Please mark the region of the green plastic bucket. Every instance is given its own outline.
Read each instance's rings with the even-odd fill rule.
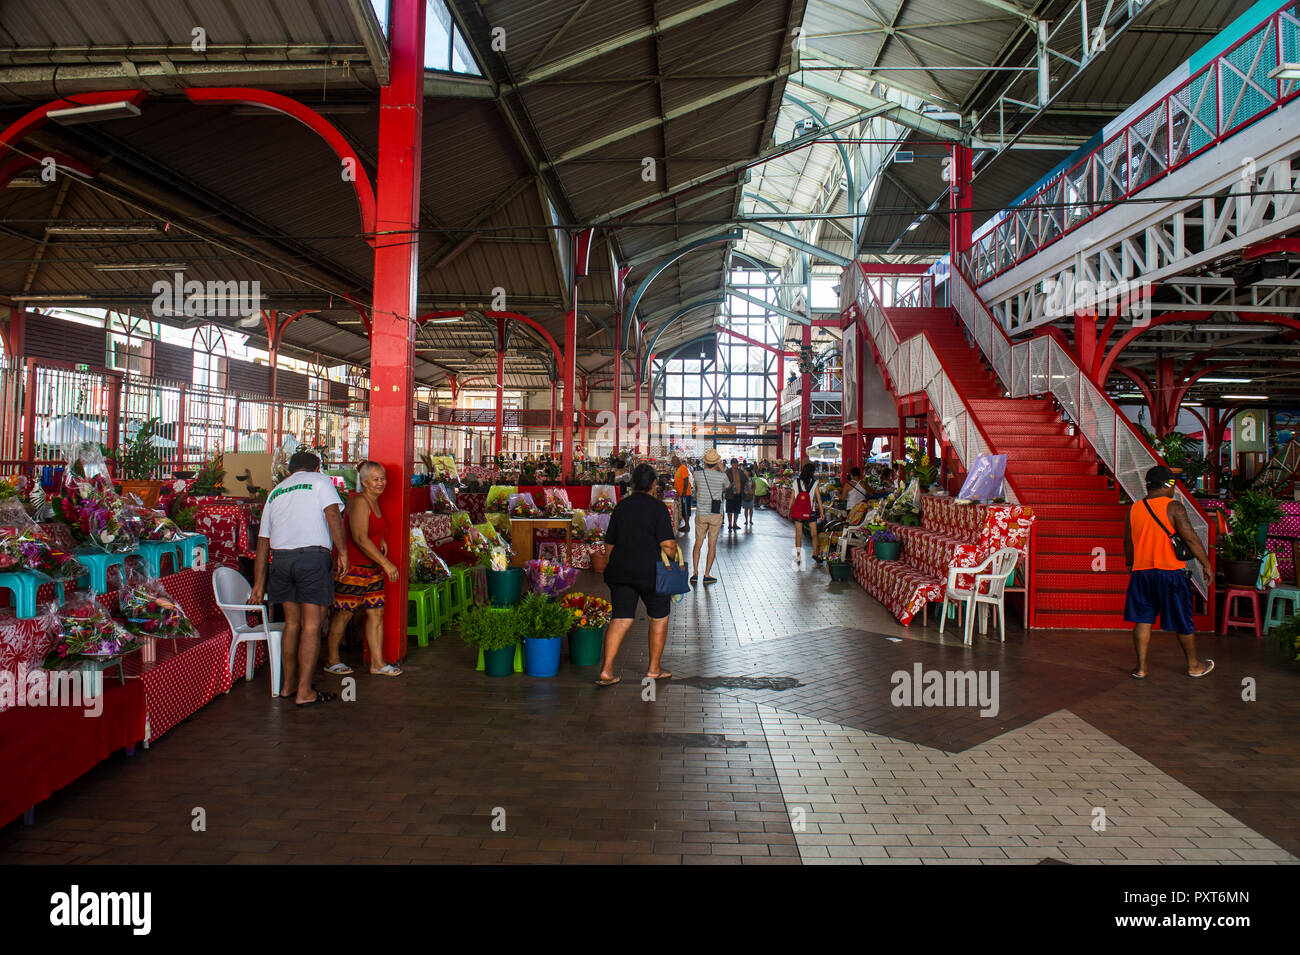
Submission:
[[[579,627],[572,631],[569,636],[570,660],[574,665],[583,666],[598,665],[602,660],[604,627]]]
[[[873,551],[874,555],[878,560],[885,561],[893,561],[898,559],[901,551],[901,541],[878,541],[873,543]]]
[[[487,584],[491,605],[497,607],[510,607],[517,603],[521,597],[524,579],[524,572],[522,568],[512,567],[504,571],[487,570]]]
[[[487,676],[496,677],[507,677],[512,675],[514,671],[513,667],[516,651],[516,646],[512,645],[501,649],[484,651],[484,671]]]
[[[848,562],[843,562],[831,561],[829,564],[830,575],[832,580],[842,582],[852,579],[852,565]]]

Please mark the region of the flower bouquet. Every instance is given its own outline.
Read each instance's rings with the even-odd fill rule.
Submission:
[[[513,518],[536,518],[541,517],[542,513],[537,506],[531,494],[525,492],[510,495],[508,503],[508,515]]]
[[[592,489],[591,502],[588,510],[595,514],[612,514],[617,502],[615,492],[607,486]]]
[[[448,514],[455,512],[457,508],[450,492],[444,483],[437,483],[430,488],[430,509],[433,513]]]
[[[572,587],[578,576],[578,569],[546,559],[537,559],[525,562],[524,567],[526,575],[532,586],[533,590],[548,597],[555,597]]]
[[[97,474],[92,477],[69,477],[61,493],[54,501],[55,516],[68,525],[79,542],[113,553],[123,553],[135,549],[139,523],[129,512],[107,477]]]
[[[517,486],[511,485],[502,486],[497,485],[488,488],[485,504],[485,513],[497,513],[506,514],[510,497],[518,492]]]
[[[490,524],[478,525],[470,525],[466,528],[465,538],[462,544],[463,549],[477,561],[485,566],[490,566],[494,551],[499,550],[508,557],[510,553],[509,546]]]
[[[0,504],[16,501],[20,503],[24,500],[29,492],[30,482],[26,476],[20,475],[5,477],[0,477]]]
[[[421,528],[412,528],[410,543],[410,580],[414,583],[436,583],[450,578],[451,572],[441,557],[428,546],[425,536]]]
[[[509,567],[509,563],[507,551],[503,547],[497,546],[493,546],[488,554],[488,566],[490,570],[497,572],[505,572]]]
[[[545,492],[545,514],[550,517],[569,517],[573,511],[573,507],[565,489],[560,487],[546,487]]]
[[[561,604],[574,613],[576,627],[604,628],[612,617],[612,605],[607,599],[593,595],[585,595],[579,592],[572,592],[560,598]]]
[[[462,540],[467,536],[468,530],[472,525],[472,521],[468,513],[463,511],[455,511],[451,517],[451,523],[452,537],[457,540]]]
[[[124,622],[124,628],[131,634],[138,637],[161,639],[185,639],[199,637],[198,632],[181,607],[169,596],[161,583],[155,579],[143,579],[137,574],[132,574],[119,594],[119,611]]]
[[[86,570],[72,555],[65,552],[30,518],[20,504],[12,501],[0,505],[0,573],[21,570],[33,571],[55,579],[74,579]]]
[[[71,601],[60,608],[51,605],[50,624],[55,633],[54,644],[43,662],[46,669],[54,669],[68,659],[77,657],[106,658],[117,656],[135,648],[136,644],[129,633],[111,617],[103,605],[89,595]]]
[[[126,509],[133,527],[136,531],[139,540],[178,540],[186,535],[175,522],[161,510],[140,506],[127,505]]]

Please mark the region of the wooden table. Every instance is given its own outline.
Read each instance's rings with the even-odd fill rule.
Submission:
[[[566,529],[566,553],[568,553],[572,543],[572,517],[548,517],[534,518],[510,517],[511,543],[513,554],[511,565],[522,567],[525,562],[532,559],[534,533],[537,528],[545,528]]]

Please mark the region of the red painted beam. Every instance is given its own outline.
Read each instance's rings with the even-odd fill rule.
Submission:
[[[792,357],[798,357],[798,352],[785,352],[775,347],[756,340],[726,327],[718,326],[716,330],[722,332],[747,343],[748,344],[760,348],[773,354],[782,354]]]
[[[117,90],[75,94],[52,101],[29,111],[0,132],[0,155],[4,155],[9,149],[25,139],[28,135],[48,122],[48,112],[76,107],[127,101],[137,106],[147,97],[147,90]]]

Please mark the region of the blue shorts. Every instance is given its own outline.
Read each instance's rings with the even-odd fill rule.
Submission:
[[[1127,590],[1124,617],[1127,622],[1155,624],[1159,615],[1160,628],[1178,634],[1189,634],[1194,632],[1191,588],[1184,570],[1147,569],[1132,572]]]

